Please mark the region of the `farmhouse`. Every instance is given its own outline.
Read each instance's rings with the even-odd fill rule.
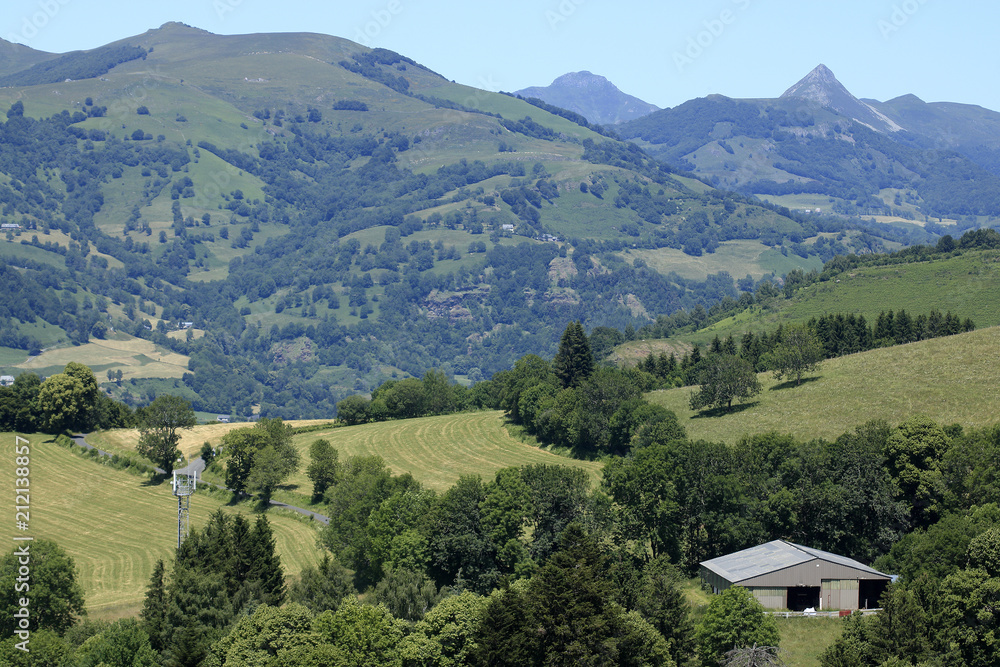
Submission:
[[[765,608],[801,610],[808,608],[852,610],[875,607],[891,577],[850,558],[780,540],[776,540],[768,543],[700,563],[700,576],[717,594],[734,585],[746,587]]]
[[[15,379],[12,375],[8,375],[0,375],[0,386],[6,387],[14,385]]]

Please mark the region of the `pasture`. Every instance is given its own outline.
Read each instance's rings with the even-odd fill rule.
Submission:
[[[138,613],[156,559],[170,562],[176,544],[177,504],[168,482],[152,483],[142,477],[107,467],[58,445],[46,435],[31,435],[30,439],[30,529],[22,534],[55,540],[74,559],[89,613],[94,616],[115,618]],[[319,563],[320,554],[315,544],[319,526],[286,513],[272,511],[268,514],[286,577],[295,576],[307,565]],[[228,494],[199,492],[192,498],[190,514],[192,528],[205,525],[211,513],[221,508],[228,512],[251,514],[253,508],[247,504],[227,506]],[[0,467],[0,485],[13,490],[15,435],[0,433],[0,457],[6,464]],[[12,508],[0,536],[9,546],[14,533]]]
[[[147,340],[121,335],[111,339],[95,339],[85,345],[61,347],[45,350],[41,355],[30,357],[14,367],[20,371],[28,371],[46,374],[61,372],[67,363],[73,361],[90,366],[98,377],[98,381],[103,381],[102,372],[109,369],[122,370],[124,380],[136,378],[180,378],[188,369],[188,357],[158,346]]]
[[[648,394],[649,400],[674,411],[690,437],[734,444],[743,436],[773,431],[791,434],[801,439],[822,438],[832,439],[872,419],[884,419],[894,426],[914,415],[923,414],[943,424],[960,424],[967,429],[1000,423],[1000,394],[996,389],[996,351],[1000,349],[1000,326],[962,334],[870,351],[824,361],[819,371],[805,376],[800,387],[788,382],[778,383],[768,374],[759,374],[764,391],[745,405],[734,404],[731,411],[712,416],[695,413],[688,404],[692,386]]]
[[[781,275],[795,269],[809,270],[822,268],[822,261],[816,257],[803,258],[793,254],[786,257],[779,251],[752,240],[722,242],[715,252],[697,257],[686,254],[680,250],[669,248],[628,250],[620,254],[628,260],[641,259],[651,268],[664,275],[673,272],[686,279],[703,280],[710,274],[726,271],[738,279],[750,274],[756,280],[769,273]]]
[[[463,475],[479,475],[488,480],[501,468],[534,464],[551,464],[571,466],[586,470],[595,484],[599,480],[601,464],[562,457],[516,439],[504,428],[502,411],[483,411],[374,423],[295,435],[294,442],[303,456],[303,467],[288,481],[306,495],[311,494],[311,483],[305,475],[309,445],[317,439],[327,439],[342,457],[358,455],[377,455],[382,457],[395,474],[409,473],[427,487],[441,492],[449,488]]]

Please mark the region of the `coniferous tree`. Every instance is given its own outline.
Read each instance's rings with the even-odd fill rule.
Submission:
[[[158,560],[155,566],[145,598],[143,609],[140,615],[144,628],[150,639],[151,644],[158,653],[163,650],[163,638],[167,628],[166,620],[167,616],[168,601],[165,576],[165,566],[163,560]]]
[[[250,534],[250,552],[253,557],[250,574],[251,579],[259,582],[260,592],[260,602],[274,606],[280,606],[283,602],[285,597],[284,582],[284,575],[279,556],[276,551],[274,537],[268,521],[265,516],[260,514]]]
[[[580,322],[575,320],[569,324],[565,330],[560,341],[559,350],[553,361],[553,370],[564,388],[574,388],[579,386],[583,380],[590,376],[594,369],[594,362],[587,337]]]

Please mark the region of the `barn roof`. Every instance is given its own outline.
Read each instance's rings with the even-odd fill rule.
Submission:
[[[855,560],[839,555],[799,545],[782,540],[775,540],[764,544],[703,562],[699,564],[733,584],[815,560],[820,560],[858,570],[867,574],[888,579],[889,575],[877,571]]]

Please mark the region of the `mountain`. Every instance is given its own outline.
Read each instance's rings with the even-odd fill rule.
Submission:
[[[871,252],[908,237],[875,229],[869,223],[808,219],[767,203],[715,189],[656,161],[633,144],[602,135],[576,114],[547,104],[457,85],[402,54],[316,33],[217,35],[177,22],[88,51],[60,54],[47,69],[25,62],[0,92],[0,160],[0,272],[9,296],[0,303],[0,371],[49,373],[61,371],[65,355],[87,360],[115,395],[137,405],[164,391],[183,395],[205,412],[286,417],[331,416],[339,398],[436,367],[466,383],[508,368],[525,353],[553,354],[567,321],[621,329],[654,321],[657,316],[738,297],[735,275],[745,290],[765,275],[815,267],[836,253]],[[820,245],[820,232],[837,236]]]
[[[913,95],[905,95],[884,102],[865,100],[866,104],[886,115],[894,118],[909,131],[926,139],[930,147],[958,152],[995,174],[1000,174],[1000,113],[975,105],[942,102],[928,103]]]
[[[23,70],[34,65],[56,58],[58,54],[49,53],[32,49],[26,46],[0,39],[0,76]]]
[[[890,118],[855,97],[838,81],[832,71],[821,63],[802,79],[783,93],[781,97],[786,99],[793,98],[803,99],[835,111],[839,114],[866,125],[878,131],[894,132],[904,129]]]
[[[555,79],[549,86],[525,88],[514,93],[523,97],[538,98],[547,103],[579,113],[592,123],[603,125],[613,125],[638,118],[658,110],[656,106],[643,101],[620,90],[606,78],[587,71],[567,73]]]
[[[696,99],[617,126],[616,131],[665,163],[692,172],[716,186],[754,195],[791,209],[870,218],[878,215],[881,222],[918,233],[917,225],[936,233],[945,233],[936,225],[950,218],[949,234],[982,224],[995,225],[1000,214],[995,139],[976,145],[972,138],[982,139],[995,128],[1000,115],[937,107],[930,112],[906,100],[883,104],[863,102],[851,94],[826,67],[821,64],[777,99],[734,99],[718,95]],[[960,146],[942,146],[947,137],[961,137]]]

